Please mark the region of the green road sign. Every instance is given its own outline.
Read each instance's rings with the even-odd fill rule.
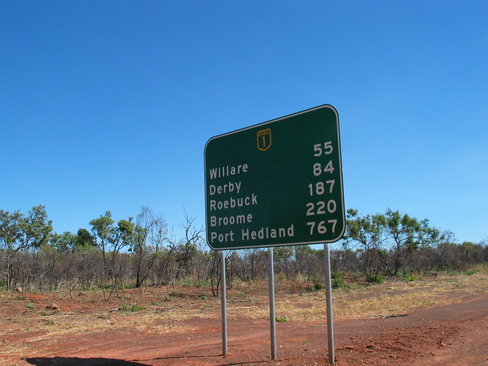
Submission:
[[[344,202],[338,113],[331,105],[325,105],[208,139],[205,149],[206,236],[209,246],[216,250],[334,242],[341,238],[345,228]]]

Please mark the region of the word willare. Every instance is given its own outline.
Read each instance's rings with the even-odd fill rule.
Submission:
[[[209,169],[210,179],[222,178],[224,177],[236,175],[242,173],[247,173],[248,169],[248,164],[241,164],[243,165],[231,166],[224,166],[216,168]]]

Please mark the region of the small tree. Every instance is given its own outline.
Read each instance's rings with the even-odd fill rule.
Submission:
[[[4,248],[6,254],[5,271],[7,289],[12,289],[15,282],[13,267],[13,263],[16,257],[20,260],[18,253],[22,251],[27,251],[32,248],[38,248],[49,240],[52,230],[52,222],[48,218],[45,206],[40,205],[34,207],[29,211],[27,217],[18,211],[11,213],[7,211],[0,210],[0,247]]]
[[[419,245],[419,241],[417,240],[421,234],[423,227],[419,221],[406,214],[402,215],[398,211],[394,211],[388,209],[385,216],[386,224],[385,228],[388,236],[393,242],[393,274],[395,277],[400,269],[405,273],[405,258],[408,254],[417,249]]]
[[[107,260],[106,256],[109,249],[110,242],[110,238],[113,234],[114,228],[113,226],[114,222],[111,217],[112,216],[110,211],[106,211],[105,215],[101,215],[99,218],[91,220],[89,223],[92,227],[92,236],[95,244],[102,254],[103,264],[106,271],[107,265]]]
[[[350,208],[347,212],[347,229],[344,238],[347,242],[354,241],[360,244],[362,269],[368,281],[377,281],[379,277],[381,259],[384,258],[383,253],[380,249],[384,239],[382,236],[383,232],[382,230],[385,224],[384,216],[380,215],[369,215],[362,217],[358,215],[358,211]]]
[[[106,213],[98,218],[90,221],[92,227],[93,239],[95,244],[101,253],[103,262],[104,271],[104,275],[109,278],[112,283],[109,295],[106,300],[110,299],[111,295],[119,283],[120,276],[124,273],[126,260],[119,255],[121,251],[124,247],[128,247],[133,243],[135,226],[130,217],[128,220],[121,220],[117,222],[117,226],[114,226],[115,222],[111,217],[111,211],[106,211]]]
[[[164,243],[168,240],[167,235],[167,225],[165,220],[161,215],[155,214],[152,210],[147,207],[143,207],[141,213],[137,216],[136,221],[131,249],[135,256],[136,268],[136,281],[135,286],[138,288],[142,286],[144,282],[149,276],[156,262],[157,257],[163,248]]]
[[[195,222],[196,218],[188,215],[185,210],[184,215],[185,220],[181,226],[184,230],[186,236],[181,240],[176,240],[168,238],[168,247],[175,254],[177,263],[179,264],[179,272],[184,272],[191,275],[191,263],[195,256],[198,250],[198,246],[203,242],[202,234],[204,231],[203,227],[195,228]]]
[[[89,250],[93,248],[97,247],[96,242],[92,235],[91,235],[89,231],[83,228],[80,228],[77,233],[76,238],[74,242],[74,247],[70,248],[74,251],[82,251]]]

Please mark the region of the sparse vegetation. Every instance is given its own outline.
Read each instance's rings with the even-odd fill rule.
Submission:
[[[185,287],[202,289],[210,285],[212,295],[218,296],[220,283],[220,257],[208,249],[202,237],[203,229],[194,227],[194,218],[185,215],[185,237],[179,240],[168,234],[166,221],[145,207],[137,217],[115,221],[109,211],[89,223],[89,229],[81,229],[75,234],[69,233],[55,234],[44,206],[36,206],[27,215],[17,212],[0,211],[0,274],[0,290],[22,292],[15,298],[20,301],[28,299],[27,293],[38,291],[59,291],[72,298],[79,298],[89,291],[97,291],[103,300],[108,301],[113,297],[130,301],[129,290],[136,288],[144,289],[153,286]],[[436,277],[439,273],[448,272],[470,276],[477,273],[473,266],[488,264],[488,248],[486,240],[479,243],[464,242],[457,243],[452,233],[440,231],[432,227],[426,218],[422,221],[389,209],[383,214],[360,216],[356,210],[347,210],[347,228],[338,249],[331,251],[332,285],[335,290],[351,291],[365,284],[379,284],[391,278],[399,279],[416,286],[415,281],[421,276]],[[279,281],[301,281],[305,292],[320,292],[324,285],[324,250],[306,246],[275,247],[275,278]],[[227,284],[229,289],[238,281],[248,284],[238,295],[252,302],[253,287],[268,279],[267,249],[247,249],[226,252]],[[171,292],[162,300],[169,303],[175,295]]]
[[[203,301],[194,301],[202,297],[202,288],[173,286],[173,296],[166,294],[166,287],[158,286],[143,292],[135,288],[126,290],[125,298],[114,297],[108,302],[96,300],[104,296],[98,291],[87,291],[82,295],[74,299],[57,292],[32,295],[36,302],[30,301],[16,303],[21,307],[28,306],[30,311],[23,313],[22,318],[29,321],[27,328],[31,331],[40,330],[47,331],[46,336],[53,334],[67,334],[103,330],[108,328],[129,326],[140,331],[155,333],[174,328],[185,329],[190,326],[180,322],[186,319],[197,318],[220,319],[220,299],[211,296]],[[343,276],[344,287],[334,289],[334,318],[379,317],[406,313],[412,309],[425,308],[457,301],[465,301],[466,296],[477,296],[488,293],[488,266],[478,265],[468,270],[473,274],[440,272],[434,277],[427,274],[421,275],[409,282],[393,278],[385,278],[382,283],[368,283],[363,280],[359,282],[354,276]],[[283,278],[276,281],[276,321],[280,323],[292,320],[301,321],[324,322],[326,318],[325,294],[323,289],[318,291],[300,291],[307,288],[308,284],[307,280],[289,280]],[[269,319],[269,309],[268,284],[265,280],[251,285],[246,281],[235,281],[228,291],[228,319],[246,319],[265,320]],[[83,306],[87,310],[82,312],[69,310],[63,306],[66,301]],[[0,300],[14,300],[16,295],[6,292],[0,292]],[[60,306],[61,311],[46,310],[44,304],[53,302]],[[9,322],[16,324],[20,319],[20,315],[8,315]],[[137,303],[127,302],[126,298],[137,299]]]

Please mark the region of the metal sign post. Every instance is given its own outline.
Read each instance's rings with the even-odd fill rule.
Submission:
[[[268,250],[268,262],[269,284],[270,318],[270,326],[271,348],[271,359],[274,360],[277,358],[276,339],[276,326],[275,303],[274,278],[274,269],[273,248],[269,247]]]
[[[225,254],[225,250],[220,252],[221,276],[221,299],[222,321],[222,338],[223,356],[227,355],[228,345],[227,319],[226,298],[226,275]]]
[[[328,338],[329,364],[334,364],[335,360],[334,339],[333,322],[332,299],[331,273],[330,268],[330,244],[324,244],[325,262],[326,291],[327,324]]]

